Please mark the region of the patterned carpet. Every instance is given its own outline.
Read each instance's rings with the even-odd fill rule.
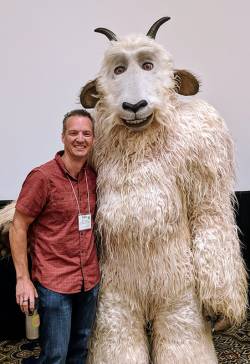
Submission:
[[[241,328],[228,330],[222,333],[214,335],[214,342],[220,364],[250,364],[250,313],[248,316],[248,321],[243,324]],[[0,364],[36,364],[39,353],[39,344],[35,341],[22,340],[20,341],[4,341],[0,342]]]
[[[220,364],[250,364],[250,312],[248,315],[248,321],[243,324],[240,328],[236,329],[230,329],[214,336],[214,342]]]
[[[29,341],[25,339],[19,341],[4,341],[0,342],[0,364],[35,364],[39,355],[39,346],[37,342]]]

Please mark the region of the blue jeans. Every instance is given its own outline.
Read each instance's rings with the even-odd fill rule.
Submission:
[[[38,310],[40,317],[40,337],[41,353],[38,362],[41,364],[85,364],[87,359],[88,349],[88,340],[90,336],[96,313],[96,307],[99,284],[89,291],[72,294],[61,294],[47,289],[40,284],[36,283],[39,298],[38,305]]]

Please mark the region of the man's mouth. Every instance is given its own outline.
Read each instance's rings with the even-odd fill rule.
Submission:
[[[86,146],[82,145],[75,145],[74,147],[79,150],[82,150],[86,148]]]
[[[150,114],[148,117],[140,119],[128,120],[121,118],[121,119],[126,126],[133,128],[139,128],[144,126],[151,122],[152,118],[153,118],[153,114]]]

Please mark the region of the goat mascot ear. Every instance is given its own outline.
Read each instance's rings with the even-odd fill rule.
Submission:
[[[92,80],[94,81],[89,81],[82,89],[80,95],[80,101],[83,107],[87,109],[90,108],[94,108],[99,99],[98,93],[96,89],[96,80]]]
[[[197,94],[199,90],[199,82],[194,75],[189,72],[185,70],[175,70],[174,73],[176,83],[175,90],[177,93],[185,96],[189,96]]]

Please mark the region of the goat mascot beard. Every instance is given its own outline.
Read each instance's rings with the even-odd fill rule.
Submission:
[[[102,278],[96,323],[90,347],[89,364],[174,364],[215,364],[217,360],[212,340],[210,318],[217,328],[225,322],[232,325],[241,323],[245,316],[247,300],[247,288],[246,273],[240,250],[232,205],[234,182],[234,162],[232,142],[224,122],[213,107],[202,101],[190,98],[186,101],[181,95],[187,96],[197,94],[200,84],[192,74],[184,70],[175,70],[170,56],[154,39],[159,27],[170,18],[164,17],[157,21],[150,29],[147,35],[132,35],[120,39],[108,29],[102,28],[95,29],[109,38],[111,45],[106,52],[98,77],[84,86],[79,97],[84,108],[94,108],[96,142],[93,155],[93,163],[98,173],[97,185],[98,205],[96,220],[101,242],[100,247],[100,259]],[[11,218],[10,208],[5,209],[5,221]]]

